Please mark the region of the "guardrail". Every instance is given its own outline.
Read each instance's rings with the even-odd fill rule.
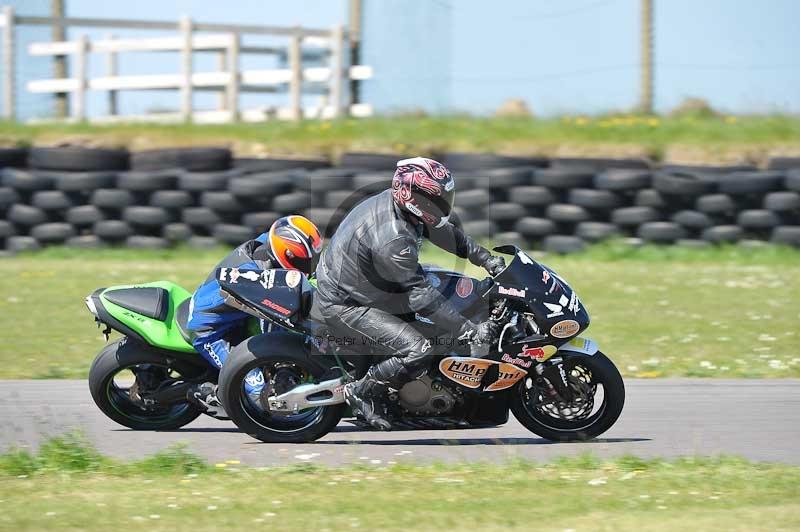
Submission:
[[[119,39],[111,37],[93,40],[85,36],[69,41],[31,43],[27,51],[30,56],[72,57],[73,72],[71,78],[32,80],[25,85],[31,93],[71,94],[71,121],[85,121],[87,91],[108,91],[108,115],[90,118],[98,122],[121,121],[191,121],[202,123],[245,121],[261,121],[270,119],[297,120],[304,118],[334,118],[343,114],[358,117],[370,116],[373,110],[368,103],[344,103],[349,80],[364,80],[372,77],[372,68],[364,65],[346,65],[347,34],[344,27],[338,25],[331,30],[291,27],[198,23],[186,15],[177,22],[107,19],[18,16],[10,6],[4,6],[0,15],[0,26],[3,30],[2,55],[3,116],[7,119],[15,119],[15,34],[17,26],[26,25],[154,30],[176,30],[177,36]],[[117,95],[118,91],[155,90],[172,89],[180,92],[180,110],[176,113],[157,113],[133,116],[118,115]],[[181,54],[179,73],[126,76],[117,75],[119,55],[127,52],[175,52]],[[265,93],[288,93],[288,106],[240,109],[239,95],[244,92]],[[239,58],[245,54],[277,56],[286,63],[287,68],[243,70]],[[219,92],[218,110],[198,111],[193,108],[194,90]],[[197,52],[209,52],[218,54],[219,70],[208,72],[193,72],[193,55]],[[242,44],[242,35],[263,35],[288,37],[287,46],[248,46]],[[107,75],[102,77],[89,77],[87,60],[91,54],[105,54]],[[303,107],[302,94],[320,95],[319,105]],[[326,66],[304,66],[309,60]]]

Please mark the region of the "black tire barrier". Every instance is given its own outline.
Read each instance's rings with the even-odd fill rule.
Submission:
[[[178,181],[179,188],[185,191],[197,192],[218,191],[223,191],[227,189],[230,181],[245,174],[240,170],[235,169],[221,172],[183,172],[179,174]]]
[[[769,210],[759,209],[755,209],[753,210],[744,210],[739,213],[737,219],[737,225],[743,228],[748,229],[760,230],[761,229],[772,229],[780,224],[780,218],[773,212]]]
[[[590,187],[594,179],[595,174],[589,168],[552,168],[536,170],[533,174],[533,184],[556,189],[585,188]]]
[[[130,167],[134,170],[146,172],[179,168],[192,172],[215,172],[230,169],[233,161],[231,151],[226,148],[204,147],[196,148],[176,148],[151,150],[133,153],[130,158]]]
[[[667,208],[669,200],[663,196],[660,192],[652,189],[644,189],[637,192],[634,199],[634,206],[647,207],[658,209]]]
[[[217,224],[212,231],[212,236],[220,242],[233,246],[238,245],[257,236],[250,228],[242,225],[226,224]]]
[[[512,187],[509,191],[509,199],[525,206],[532,207],[544,207],[557,201],[556,195],[548,188],[540,186],[520,186],[518,187]],[[462,198],[465,193],[459,193],[458,203],[462,204]]]
[[[7,219],[14,224],[25,227],[30,227],[48,222],[48,216],[43,209],[19,203],[11,206],[6,215]]]
[[[127,222],[120,220],[105,220],[94,223],[92,230],[92,233],[96,235],[103,240],[111,242],[117,242],[122,241],[134,234],[133,227]]]
[[[551,220],[545,218],[531,217],[524,217],[516,222],[513,229],[526,237],[533,239],[537,239],[555,233],[556,229],[556,224]]]
[[[687,210],[681,210],[671,216],[671,221],[676,223],[684,228],[694,230],[702,230],[714,225],[713,219],[705,213],[699,211]]]
[[[187,242],[194,234],[194,233],[189,225],[184,223],[177,222],[167,224],[163,227],[161,236],[172,243]]]
[[[652,175],[650,171],[646,169],[630,169],[610,168],[595,176],[594,181],[595,188],[603,190],[620,191],[638,190],[646,188],[651,184],[652,179]]]
[[[0,168],[15,167],[23,167],[26,165],[28,152],[27,148],[11,147],[6,147],[4,148],[0,148]]]
[[[77,227],[87,227],[92,226],[96,223],[105,219],[103,212],[100,209],[93,205],[84,205],[82,206],[73,207],[67,210],[64,217],[66,222]]]
[[[705,229],[702,233],[702,238],[708,242],[717,243],[736,243],[741,239],[744,233],[741,227],[734,225],[721,225]]]
[[[189,207],[194,205],[194,198],[190,192],[183,190],[157,190],[150,195],[148,202],[150,206],[159,207],[169,209],[179,209]]]
[[[134,192],[153,192],[162,190],[175,188],[178,182],[180,172],[172,170],[152,172],[135,171],[120,173],[118,177],[118,187],[122,189]]]
[[[563,204],[554,204],[547,207],[545,211],[547,218],[560,223],[576,223],[591,220],[591,215],[588,210],[577,205]]]
[[[54,223],[48,223],[36,226],[31,229],[30,235],[39,242],[45,244],[62,243],[71,237],[76,236],[76,232],[73,226],[67,223],[56,222]]]
[[[255,234],[259,234],[267,231],[272,224],[281,216],[279,213],[270,211],[263,211],[261,212],[252,212],[245,214],[242,218],[242,225],[247,227]]]
[[[763,205],[765,209],[776,212],[790,212],[800,210],[800,193],[792,191],[783,191],[781,192],[773,192],[769,193],[765,196]]]
[[[13,205],[20,201],[20,197],[18,193],[12,188],[8,187],[0,187],[0,213],[4,212]]]
[[[800,157],[782,157],[771,157],[768,162],[767,166],[767,170],[788,170],[793,169],[800,168]]]
[[[10,168],[4,168],[0,179],[2,186],[9,187],[18,191],[25,192],[33,192],[52,189],[54,184],[54,180],[51,174],[37,172],[24,169]]]
[[[369,171],[376,171],[393,173],[398,161],[404,159],[402,155],[392,154],[368,153],[347,152],[342,154],[339,160],[339,165],[343,167],[356,168]]]
[[[721,192],[735,195],[746,194],[766,193],[771,191],[780,190],[785,179],[785,175],[780,172],[735,172],[719,178],[719,189]]]
[[[727,214],[735,212],[737,208],[736,202],[728,194],[711,194],[696,198],[695,207],[698,211],[708,214]]]
[[[200,205],[208,208],[218,213],[242,214],[245,210],[245,203],[228,191],[210,191],[208,192],[203,192],[200,197]]]
[[[35,251],[41,249],[41,245],[37,239],[31,236],[11,236],[6,241],[6,249],[13,253]]]
[[[72,171],[79,172],[126,170],[129,166],[129,154],[127,150],[113,149],[88,148],[76,146],[69,146],[65,147],[34,147],[29,150],[28,157],[28,167],[35,169]]]
[[[68,238],[64,243],[68,247],[84,249],[95,249],[104,247],[105,243],[96,235],[81,235]]]
[[[599,242],[619,235],[619,229],[614,224],[602,222],[594,222],[588,221],[586,222],[582,222],[577,225],[575,231],[575,236],[576,236],[587,242]]]
[[[606,190],[600,190],[576,188],[569,191],[568,196],[568,203],[588,209],[607,211],[622,206],[623,202],[623,198],[613,192]]]
[[[0,241],[6,238],[17,235],[14,226],[9,222],[5,220],[0,220]]]
[[[542,157],[522,157],[506,156],[489,153],[445,152],[438,159],[452,172],[469,172],[492,169],[525,166],[533,166],[542,167],[547,166],[548,160]],[[377,169],[383,171],[388,167],[384,166]],[[393,162],[390,168],[395,167]]]
[[[513,222],[527,215],[527,211],[524,206],[511,202],[499,202],[488,205],[485,215],[489,220],[496,222]]]
[[[575,253],[581,251],[586,247],[586,243],[580,238],[576,236],[562,235],[552,235],[545,237],[543,244],[543,249],[548,252],[559,254],[566,254]]]
[[[122,209],[134,205],[136,198],[130,191],[119,189],[98,189],[93,192],[90,198],[90,203],[95,206],[102,209]]]
[[[788,190],[800,192],[800,168],[796,168],[787,172],[786,176],[785,185]]]
[[[695,197],[713,191],[715,187],[715,183],[711,180],[703,179],[702,174],[697,174],[685,172],[676,173],[657,173],[653,178],[653,188],[660,193],[667,195]]]
[[[272,209],[282,214],[286,215],[298,212],[312,207],[313,197],[310,193],[302,190],[297,191],[275,196],[272,200]]]
[[[222,222],[222,220],[219,215],[212,210],[206,207],[190,207],[182,211],[182,222],[190,226],[200,228],[209,229]]]
[[[124,209],[122,213],[123,220],[135,226],[144,227],[160,227],[175,220],[173,218],[167,210],[159,207],[143,206],[132,206]]]
[[[136,246],[157,248],[182,242],[193,246],[232,245],[236,239],[264,232],[281,215],[299,213],[310,217],[329,237],[349,210],[367,195],[385,190],[390,184],[395,158],[384,154],[346,155],[346,167],[325,167],[325,161],[289,159],[235,161],[232,169],[224,168],[225,154],[206,164],[189,149],[140,156],[141,166],[152,163],[158,170],[98,170],[103,156],[95,151],[94,167],[67,170],[0,167],[0,248],[26,250],[43,244],[60,243],[82,247],[131,243]],[[735,241],[747,247],[768,240],[795,246],[800,219],[800,170],[789,157],[773,163],[774,170],[758,171],[748,166],[725,167],[667,166],[652,168],[638,160],[585,159],[555,159],[549,167],[541,159],[498,156],[490,154],[453,154],[464,170],[452,168],[458,189],[451,219],[477,238],[492,238],[562,252],[618,235],[633,245],[651,242],[693,245]],[[71,149],[48,152],[65,160],[89,149]],[[190,161],[176,168],[177,160],[188,152]],[[71,166],[50,160],[48,166]]]
[[[268,197],[291,191],[293,182],[291,174],[284,172],[271,172],[267,173],[252,174],[242,177],[231,178],[227,189],[236,196],[247,198]]]
[[[634,207],[625,207],[614,210],[611,214],[611,221],[618,226],[638,226],[648,222],[657,221],[660,215],[658,211],[651,207]]]
[[[57,190],[50,190],[46,191],[41,191],[33,193],[31,200],[32,205],[46,211],[53,211],[66,210],[74,205],[72,201],[64,192]]]
[[[109,188],[114,188],[117,181],[117,174],[110,172],[71,172],[69,173],[63,173],[54,178],[55,185],[57,189],[67,192],[90,192],[98,189]]]
[[[558,157],[550,160],[550,166],[565,167],[575,166],[583,168],[593,168],[600,172],[612,169],[624,169],[647,170],[651,168],[651,163],[645,159],[635,158],[600,158]]]
[[[773,230],[770,238],[771,242],[786,245],[796,246],[796,247],[800,246],[800,225],[796,226],[781,226],[777,227]]]
[[[688,236],[686,230],[678,224],[671,222],[666,222],[656,221],[643,223],[638,229],[637,236],[644,241],[656,243],[664,243],[671,244],[678,240]]]
[[[246,173],[268,172],[284,170],[301,169],[312,170],[326,168],[330,166],[328,161],[320,159],[271,159],[249,158],[238,158],[233,160],[233,168]]]
[[[164,238],[152,236],[132,235],[125,240],[125,246],[130,248],[143,249],[165,249],[170,246],[170,242]]]
[[[489,189],[504,189],[515,186],[527,185],[531,183],[532,168],[503,168],[488,170],[484,173],[484,177],[475,183],[476,187]]]

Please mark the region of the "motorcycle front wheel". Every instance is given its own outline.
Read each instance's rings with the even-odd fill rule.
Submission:
[[[301,344],[296,346],[297,352],[292,352],[292,338],[285,335],[276,335],[274,343],[264,342],[262,337],[255,337],[237,346],[231,353],[223,366],[219,380],[218,396],[231,420],[244,432],[257,439],[269,443],[301,443],[315,441],[335,428],[345,411],[345,404],[311,408],[291,413],[271,412],[266,403],[267,396],[282,394],[301,384],[318,382],[326,370],[315,363],[301,351]],[[265,391],[258,397],[250,397],[245,390],[245,380],[254,369],[260,370],[264,380]]]
[[[565,355],[563,362],[564,375],[573,395],[570,400],[552,396],[542,378],[534,375],[528,376],[510,391],[510,408],[517,420],[532,432],[548,440],[562,442],[591,440],[607,431],[618,419],[624,406],[625,390],[621,375],[611,360],[600,352],[590,356]]]

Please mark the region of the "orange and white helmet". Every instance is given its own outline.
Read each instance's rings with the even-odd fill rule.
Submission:
[[[269,231],[267,240],[271,249],[272,255],[279,264],[281,268],[298,270],[308,275],[315,269],[322,247],[322,238],[319,230],[314,223],[302,216],[296,215],[291,215],[280,218],[273,223]]]

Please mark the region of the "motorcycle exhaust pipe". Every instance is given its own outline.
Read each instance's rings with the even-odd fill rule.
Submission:
[[[344,402],[344,382],[342,378],[324,381],[318,384],[304,384],[296,387],[289,391],[277,396],[268,397],[268,403],[270,411],[280,412],[297,413],[301,410],[306,409],[340,404]]]

